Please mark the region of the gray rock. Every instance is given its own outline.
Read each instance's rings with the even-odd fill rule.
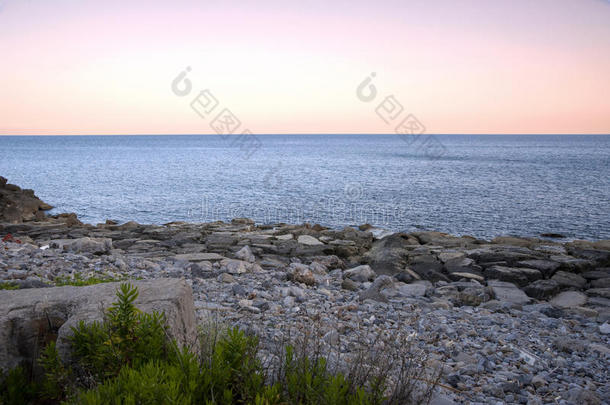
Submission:
[[[224,259],[220,262],[221,270],[227,272],[231,274],[242,274],[247,272],[249,268],[249,263],[241,260],[228,259]]]
[[[389,294],[385,294],[386,290],[383,291],[384,295],[388,295],[392,296],[397,295],[403,297],[421,297],[425,295],[427,290],[430,287],[421,282],[417,282],[412,284],[399,283],[395,283],[392,288],[395,291]]]
[[[370,249],[365,255],[365,257],[372,269],[378,274],[393,275],[402,272],[406,266],[409,251],[408,247],[416,245],[419,245],[419,241],[414,237],[410,235],[402,233],[396,233],[374,242]]]
[[[371,281],[375,279],[376,274],[369,265],[362,265],[357,267],[347,270],[343,273],[344,277],[348,278],[354,281],[361,282]]]
[[[564,287],[580,289],[584,288],[586,284],[586,280],[581,276],[577,274],[573,273],[569,273],[565,271],[557,271],[551,279],[558,283],[560,287]]]
[[[317,239],[309,235],[300,235],[297,240],[298,243],[301,244],[308,246],[325,245]]]
[[[488,285],[492,290],[497,300],[501,302],[506,302],[519,305],[523,305],[528,303],[532,300],[525,293],[512,283],[493,280],[488,281]]]
[[[468,286],[458,293],[458,299],[456,303],[459,306],[477,306],[491,299],[491,292],[488,288],[481,286]]]
[[[454,272],[449,274],[449,278],[452,280],[456,281],[465,280],[474,280],[480,282],[484,282],[485,278],[481,275],[469,272]]]
[[[433,231],[425,231],[421,232],[413,232],[409,235],[415,236],[421,244],[425,244],[438,246],[449,247],[464,247],[473,242],[473,238],[467,237],[457,237],[444,233]]]
[[[246,245],[237,252],[236,252],[235,256],[239,259],[248,262],[253,263],[257,260],[256,259],[249,246],[247,245]]]
[[[598,269],[590,271],[585,272],[581,275],[586,279],[591,280],[594,280],[604,278],[610,278],[610,268],[598,268]]]
[[[578,307],[584,305],[587,301],[587,296],[581,292],[571,291],[564,291],[559,294],[552,299],[550,303],[556,306],[563,308],[567,308]]]
[[[190,270],[192,277],[206,278],[210,278],[214,276],[212,265],[210,262],[205,261],[197,263],[195,262],[191,263],[187,266],[187,270]]]
[[[526,294],[531,297],[535,298],[539,300],[544,300],[559,293],[560,288],[558,283],[554,280],[538,280],[526,286],[523,290]]]
[[[449,282],[449,278],[442,273],[443,265],[437,258],[431,255],[418,255],[409,257],[409,268],[421,277],[422,279],[434,282],[441,281]]]
[[[520,286],[524,286],[543,277],[539,270],[527,268],[517,268],[494,265],[488,268],[484,272],[485,276],[490,279],[497,279],[497,280],[510,282]]]
[[[57,240],[52,240],[49,244],[51,248],[58,248],[68,252],[81,253],[103,254],[108,252],[113,249],[112,240],[108,238],[98,238],[82,237],[84,238]]]
[[[227,258],[219,254],[215,253],[192,253],[188,254],[179,254],[175,255],[175,259],[178,260],[194,262],[209,261],[219,261]]]
[[[224,283],[234,283],[235,281],[234,277],[231,274],[227,273],[223,273],[219,275],[218,280],[219,282]]]
[[[465,254],[464,252],[456,251],[446,251],[438,254],[438,257],[440,261],[446,264],[449,262],[457,261],[460,259],[465,258]],[[473,262],[472,259],[469,260],[473,263]]]
[[[359,284],[354,281],[350,279],[346,278],[347,279],[343,279],[341,286],[344,289],[352,291],[357,291],[359,288]]]
[[[556,262],[548,260],[537,259],[528,260],[522,261],[517,262],[517,266],[531,268],[539,270],[546,278],[551,277],[560,266],[560,264]]]
[[[608,322],[604,322],[603,324],[599,326],[600,333],[605,334],[610,334],[610,325]]]
[[[359,299],[363,301],[369,299],[382,302],[386,302],[387,298],[381,294],[381,290],[387,287],[392,286],[393,282],[392,278],[386,275],[381,276],[377,277],[370,287],[364,291],[359,294]]]
[[[594,280],[591,281],[591,287],[594,288],[610,288],[610,277],[606,278],[601,278]]]
[[[81,320],[87,323],[102,320],[103,316],[102,308],[108,308],[116,299],[116,293],[119,283],[106,283],[83,287],[61,287],[12,291],[0,291],[0,369],[5,370],[14,367],[22,361],[33,362],[42,350],[45,343],[57,335],[57,347],[62,359],[69,360],[71,327],[77,325]],[[139,288],[139,296],[134,304],[141,310],[147,312],[158,311],[166,314],[170,335],[177,339],[179,345],[190,346],[195,344],[196,336],[196,329],[193,300],[191,288],[184,280],[172,279],[158,279],[151,281],[133,281],[132,284]]]
[[[575,258],[571,256],[563,255],[551,255],[550,260],[554,261],[559,263],[561,269],[572,271],[580,271],[589,270],[593,266],[593,262],[585,259]]]
[[[610,299],[610,288],[594,288],[586,290],[587,295],[609,299]]]
[[[569,395],[568,399],[575,404],[598,405],[603,404],[600,398],[595,392],[588,389],[578,388],[574,388],[569,391]]]

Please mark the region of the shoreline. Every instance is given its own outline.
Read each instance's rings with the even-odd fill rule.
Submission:
[[[338,231],[316,226],[290,225],[256,226],[248,219],[201,224],[175,223],[162,226],[145,226],[131,222],[123,224],[82,225],[70,214],[47,222],[4,225],[0,234],[12,233],[12,239],[0,243],[0,283],[13,283],[20,288],[38,288],[60,283],[171,278],[183,278],[192,288],[198,326],[215,320],[253,332],[269,347],[287,334],[294,336],[305,330],[315,330],[323,345],[334,347],[347,357],[371,333],[399,332],[411,335],[417,347],[429,356],[425,367],[441,367],[444,373],[441,383],[452,388],[437,391],[444,403],[495,402],[543,404],[562,397],[566,404],[583,403],[583,398],[607,398],[607,361],[610,356],[610,241],[561,243],[503,236],[488,242],[466,237],[460,238],[436,232],[396,233],[376,240],[371,232],[348,228]]]
[[[161,225],[143,225],[132,222],[83,225],[73,213],[50,217],[40,214],[42,201],[30,205],[25,198],[22,214],[42,220],[0,225],[0,285],[19,289],[15,291],[0,291],[1,307],[10,311],[10,297],[24,289],[125,280],[183,279],[192,289],[198,326],[217,321],[255,333],[268,353],[277,341],[312,329],[321,344],[348,358],[375,334],[396,333],[408,335],[412,345],[426,355],[425,368],[442,368],[443,376],[435,403],[528,403],[601,404],[609,395],[607,363],[610,356],[610,240],[560,242],[535,238],[497,237],[490,241],[435,232],[387,233],[367,226],[337,230],[315,225],[261,225],[244,218],[200,224],[177,222]]]

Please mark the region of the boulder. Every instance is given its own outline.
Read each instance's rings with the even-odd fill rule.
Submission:
[[[523,268],[517,268],[494,265],[485,270],[484,273],[487,278],[514,283],[520,286],[524,286],[531,282],[542,278],[542,274],[537,269]]]
[[[308,246],[312,246],[323,245],[325,244],[314,237],[313,237],[309,235],[300,235],[297,240],[298,243],[301,244]]]
[[[385,288],[393,286],[393,279],[385,274],[381,276],[377,277],[370,287],[364,291],[359,294],[359,299],[362,301],[369,299],[382,302],[387,302],[387,298],[382,294],[381,295],[381,290]]]
[[[493,280],[488,281],[488,285],[492,290],[496,299],[502,302],[508,302],[513,304],[522,305],[529,303],[532,299],[525,294],[525,293],[512,283]]]
[[[425,295],[429,287],[430,282],[424,281],[420,281],[422,282],[417,282],[410,284],[401,283],[395,286],[399,295],[405,297],[419,297]]]
[[[558,271],[551,279],[558,283],[559,286],[563,288],[569,288],[582,289],[586,284],[586,279],[579,275],[574,273],[570,273],[565,271]]]
[[[573,291],[564,291],[559,294],[552,299],[550,303],[554,305],[562,308],[566,308],[579,307],[583,305],[587,302],[587,296],[581,292]]]
[[[423,279],[434,282],[443,281],[449,282],[449,278],[442,273],[443,265],[435,256],[429,255],[418,255],[410,257],[409,262],[409,268]]]
[[[592,280],[600,279],[605,278],[610,278],[610,268],[598,268],[598,269],[590,271],[588,271],[582,274],[582,275],[585,279]]]
[[[529,296],[536,299],[540,300],[544,300],[550,297],[555,295],[559,292],[560,288],[559,284],[553,280],[537,280],[524,288],[525,293]]]
[[[460,306],[477,306],[484,302],[490,301],[491,297],[491,291],[487,288],[482,286],[478,286],[469,286],[465,288],[460,292],[458,296],[458,300],[454,303]]]
[[[446,271],[450,272],[459,272],[472,269],[472,268],[476,268],[480,270],[480,266],[477,266],[474,260],[470,258],[462,257],[447,258],[447,256],[443,257],[443,253],[439,254],[439,259],[444,263],[444,267]]]
[[[341,287],[344,289],[352,291],[357,291],[359,288],[359,284],[356,282],[350,279],[346,278],[345,280],[344,278],[341,284]]]
[[[7,223],[16,224],[29,221],[37,221],[44,220],[45,216],[44,212],[53,208],[39,199],[32,190],[24,189],[12,184],[7,184],[7,179],[0,176],[0,223]]]
[[[254,255],[248,245],[247,245],[242,248],[235,254],[236,258],[252,263],[256,260]]]
[[[534,252],[526,248],[514,246],[491,246],[485,246],[475,249],[466,250],[465,252],[468,257],[473,259],[485,267],[487,263],[504,262],[515,267],[517,262],[521,261],[537,259]]]
[[[610,299],[610,288],[593,288],[586,290],[587,295]]]
[[[223,259],[220,263],[220,267],[221,271],[226,272],[230,274],[242,274],[248,272],[251,266],[251,264],[247,262],[241,260],[229,259]]]
[[[365,258],[370,266],[377,274],[394,275],[403,271],[407,263],[407,258],[409,251],[408,246],[418,246],[419,242],[416,238],[410,235],[402,233],[396,233],[374,242],[369,251],[366,253]]]
[[[414,232],[410,234],[419,240],[418,241],[422,244],[433,245],[437,246],[450,247],[464,247],[473,242],[476,239],[469,237],[457,237],[444,233],[432,231],[426,231],[422,232]]]
[[[104,315],[102,308],[108,308],[116,299],[116,291],[120,283],[105,283],[83,287],[74,287],[70,286],[12,291],[0,291],[0,369],[5,370],[12,368],[25,361],[33,362],[48,342],[56,340],[59,353],[63,360],[70,360],[70,347],[69,338],[72,334],[71,327],[76,326],[81,320],[86,322],[101,321]],[[165,313],[170,335],[175,338],[180,345],[190,347],[195,344],[197,335],[193,300],[191,288],[184,280],[174,279],[158,279],[150,281],[133,281],[132,284],[138,288],[139,296],[134,304],[141,310],[147,312],[157,311]]]
[[[362,265],[345,271],[343,274],[345,278],[348,278],[354,281],[360,282],[373,281],[377,274],[373,271],[369,265]]]
[[[466,281],[468,282],[453,282],[435,289],[435,294],[444,298],[451,302],[455,306],[477,306],[492,299],[492,292],[490,288],[483,286],[476,282]]]
[[[530,268],[538,270],[547,278],[551,277],[560,266],[560,264],[556,262],[550,260],[536,259],[526,260],[517,262],[517,267],[523,267]]]
[[[458,251],[445,251],[438,254],[438,257],[441,262],[446,263],[453,260],[460,259],[465,257],[465,253]]]
[[[594,280],[591,281],[591,287],[594,288],[610,288],[610,277],[606,277],[608,278],[601,278]]]
[[[50,241],[49,246],[52,248],[57,248],[68,252],[79,253],[106,254],[113,248],[112,240],[108,238],[98,238],[82,237],[84,238],[54,240]]]
[[[554,255],[550,256],[551,260],[560,263],[560,269],[570,271],[577,271],[582,272],[591,269],[594,265],[593,261],[574,257],[565,255]]]

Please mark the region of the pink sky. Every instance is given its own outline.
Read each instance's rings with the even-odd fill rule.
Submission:
[[[610,1],[600,0],[544,0],[290,1],[228,1],[184,0],[168,1],[0,0],[0,134],[120,134],[211,133],[211,117],[201,118],[189,106],[200,90],[209,89],[220,103],[218,109],[229,108],[248,129],[255,133],[392,133],[394,128],[375,115],[375,108],[386,96],[393,95],[404,107],[404,114],[413,113],[426,127],[428,133],[610,133]],[[181,98],[171,91],[171,81],[189,65],[192,93]],[[356,97],[356,88],[373,71],[378,97],[367,104]]]

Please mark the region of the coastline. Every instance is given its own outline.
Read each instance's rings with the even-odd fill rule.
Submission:
[[[323,344],[335,347],[341,354],[350,355],[358,343],[375,333],[398,332],[410,335],[414,346],[428,354],[425,367],[440,367],[444,373],[438,398],[458,403],[467,402],[547,403],[560,398],[566,403],[599,403],[609,396],[607,381],[610,333],[610,241],[575,241],[563,243],[536,238],[498,237],[489,241],[434,232],[389,233],[367,226],[334,230],[315,225],[258,225],[243,217],[229,222],[194,223],[176,222],[163,225],[142,225],[134,222],[91,225],[81,223],[73,213],[50,217],[38,215],[40,220],[0,225],[0,282],[19,288],[46,288],[60,283],[133,279],[152,280],[160,278],[184,279],[192,289],[198,326],[215,319],[256,333],[268,346],[288,332],[294,334],[312,327]],[[7,298],[16,291],[0,291],[2,305],[10,305]]]

